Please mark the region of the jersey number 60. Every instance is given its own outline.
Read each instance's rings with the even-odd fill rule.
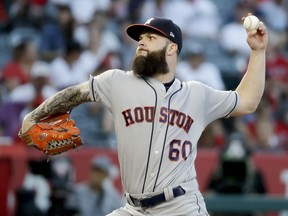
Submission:
[[[181,155],[184,160],[188,160],[187,159],[192,150],[192,144],[189,140],[185,140],[182,145],[181,140],[177,140],[175,139],[171,141],[169,147],[169,159],[172,161],[178,161],[181,153]]]

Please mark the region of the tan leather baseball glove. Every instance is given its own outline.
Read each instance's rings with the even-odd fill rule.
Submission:
[[[42,119],[37,123],[32,126],[29,130],[24,133],[20,130],[18,135],[25,144],[32,146],[42,151],[47,155],[55,155],[60,154],[69,150],[74,149],[82,145],[83,145],[80,135],[80,131],[75,125],[75,120],[71,119],[68,113],[63,114],[55,115],[47,117]]]

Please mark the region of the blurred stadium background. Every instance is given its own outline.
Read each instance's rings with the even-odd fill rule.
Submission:
[[[263,98],[256,112],[244,117],[218,120],[207,127],[198,144],[199,153],[196,163],[201,192],[207,197],[207,206],[211,211],[211,215],[245,215],[288,216],[288,55],[287,49],[288,0],[0,0],[0,171],[1,175],[0,188],[0,216],[23,215],[19,210],[19,203],[31,198],[37,207],[41,209],[41,215],[58,215],[51,210],[53,206],[52,198],[57,193],[55,184],[64,181],[61,190],[65,192],[62,198],[69,195],[70,186],[88,180],[90,161],[96,155],[108,155],[117,167],[116,142],[110,113],[100,104],[86,104],[73,109],[72,115],[81,131],[85,145],[76,152],[72,151],[60,156],[70,162],[60,167],[51,165],[60,157],[51,158],[48,164],[44,155],[23,145],[17,136],[23,116],[53,94],[64,88],[87,80],[90,74],[96,75],[112,68],[130,69],[130,62],[137,44],[125,35],[125,28],[130,24],[136,22],[144,22],[151,17],[164,17],[173,19],[182,29],[184,37],[184,45],[179,61],[177,76],[183,80],[195,79],[219,89],[234,90],[245,71],[249,55],[249,49],[246,43],[246,33],[241,23],[241,18],[251,12],[260,18],[266,25],[269,31],[269,43],[267,51],[266,86]],[[27,186],[26,178],[28,174],[41,178],[48,187]],[[122,192],[119,176],[115,177],[114,182],[120,193]],[[63,179],[52,179],[58,171],[62,173]],[[32,194],[23,194],[23,189],[32,190]],[[213,71],[213,79],[207,71]],[[196,72],[189,74],[190,69]]]

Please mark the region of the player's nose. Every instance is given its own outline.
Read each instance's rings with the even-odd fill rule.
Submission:
[[[138,42],[138,47],[144,47],[145,45],[143,38],[142,40],[141,38]]]

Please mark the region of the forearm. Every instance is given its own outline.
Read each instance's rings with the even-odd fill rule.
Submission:
[[[265,54],[266,56],[265,50],[257,51],[253,51],[252,49],[250,56],[248,67],[246,72],[236,90],[240,97],[242,109],[239,109],[245,112],[239,114],[244,114],[254,112],[256,109],[262,97],[264,91],[265,83],[265,71],[266,65]]]
[[[25,117],[24,121],[28,121],[31,123],[36,122],[40,119],[49,115],[51,115],[59,113],[64,113],[71,110],[71,109],[80,104],[86,102],[90,101],[88,83],[85,82],[85,83],[69,87],[61,91],[60,91],[53,96],[44,101],[43,103]]]

